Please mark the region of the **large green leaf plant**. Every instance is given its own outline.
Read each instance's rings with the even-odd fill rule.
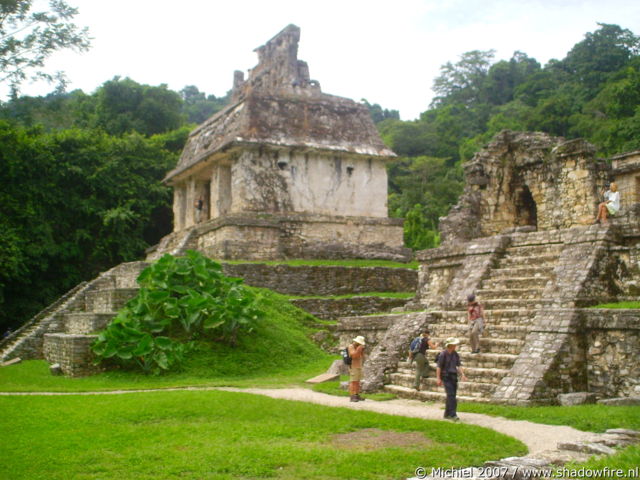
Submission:
[[[185,257],[175,257],[167,254],[141,272],[137,280],[141,288],[136,297],[130,300],[95,341],[92,348],[98,362],[141,370],[147,373],[158,373],[179,368],[196,339],[206,339],[236,345],[238,336],[241,332],[250,333],[261,314],[257,306],[258,295],[243,285],[241,279],[225,277],[220,264],[195,251],[187,251]]]

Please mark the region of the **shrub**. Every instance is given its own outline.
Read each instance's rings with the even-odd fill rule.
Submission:
[[[261,315],[256,305],[257,295],[243,285],[241,279],[230,278],[223,275],[221,265],[194,251],[187,251],[186,257],[176,257],[166,254],[154,264],[144,269],[137,280],[141,288],[137,296],[130,300],[104,331],[99,334],[92,347],[98,362],[117,364],[127,368],[140,368],[146,373],[157,373],[179,367],[185,356],[193,347],[193,339],[205,339],[235,346],[240,332],[251,333],[255,322]]]

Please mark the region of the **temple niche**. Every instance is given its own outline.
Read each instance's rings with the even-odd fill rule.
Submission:
[[[174,233],[157,247],[155,255],[167,251],[189,232],[198,249],[213,257],[226,259],[329,258],[371,258],[408,259],[408,252],[403,246],[402,220],[387,218],[387,183],[386,162],[396,155],[383,144],[365,106],[348,99],[322,93],[319,82],[310,79],[307,63],[296,58],[301,29],[291,24],[257,50],[259,62],[245,80],[243,72],[235,72],[231,103],[191,133],[178,164],[164,179],[173,188]]]

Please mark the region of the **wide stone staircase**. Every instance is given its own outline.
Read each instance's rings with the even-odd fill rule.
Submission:
[[[524,345],[524,340],[531,327],[537,309],[549,303],[545,296],[545,289],[553,287],[554,269],[562,247],[562,243],[535,244],[535,234],[520,243],[515,242],[508,248],[481,284],[481,289],[475,292],[485,311],[485,329],[481,339],[481,352],[471,355],[468,343],[468,324],[466,310],[455,310],[431,312],[433,321],[430,325],[432,339],[442,346],[445,339],[452,336],[461,339],[461,344],[458,348],[468,381],[458,383],[458,397],[460,401],[488,402],[500,382],[509,372]],[[399,362],[397,372],[389,374],[390,382],[384,389],[400,396],[430,401],[439,401],[445,398],[444,388],[436,385],[434,359],[437,351],[427,351],[430,369],[429,377],[422,380],[420,391],[414,390],[415,366],[406,361]]]

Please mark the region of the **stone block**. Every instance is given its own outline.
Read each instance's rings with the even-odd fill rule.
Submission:
[[[315,384],[317,384],[331,381],[338,380],[340,376],[339,374],[324,373],[310,379],[306,380],[306,383]]]
[[[564,406],[570,406],[588,404],[592,404],[596,402],[596,396],[594,393],[582,392],[576,392],[572,393],[561,394],[557,396],[559,405]]]
[[[599,404],[613,406],[635,406],[640,405],[640,396],[630,396],[628,397],[612,398],[599,400],[597,403]]]

